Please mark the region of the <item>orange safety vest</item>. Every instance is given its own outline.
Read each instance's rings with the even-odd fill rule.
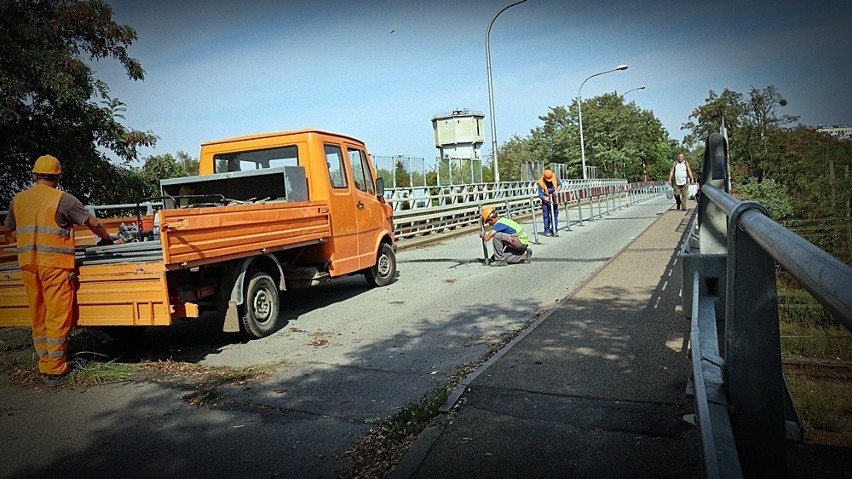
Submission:
[[[73,226],[67,229],[59,226],[56,221],[56,215],[63,192],[45,185],[37,185],[16,195],[13,204],[16,228],[18,260],[20,268],[26,265],[47,266],[56,268],[71,269],[75,268],[75,242]]]

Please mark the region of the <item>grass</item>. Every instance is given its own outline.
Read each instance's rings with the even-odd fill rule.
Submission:
[[[88,387],[108,383],[126,381],[130,380],[138,369],[136,365],[120,363],[113,360],[103,362],[92,359],[85,359],[78,354],[71,362],[72,367],[77,371],[73,380],[74,385]]]
[[[781,339],[781,351],[785,364],[785,374],[794,402],[804,424],[806,442],[852,447],[852,333],[835,320],[815,299],[782,273],[779,277],[778,287],[779,316]]]
[[[816,443],[852,447],[852,383],[846,378],[841,378],[834,380],[823,377],[816,379],[806,374],[800,374],[796,372],[789,372],[786,376],[792,395],[796,401],[798,410],[804,422],[806,441]]]
[[[426,427],[430,426],[438,415],[438,409],[447,399],[451,391],[450,387],[443,387],[425,396],[418,402],[412,402],[401,409],[395,414],[378,422],[371,430],[346,453],[350,462],[350,470],[342,477],[349,478],[372,478],[387,477],[419,435]]]
[[[187,402],[197,405],[210,405],[219,401],[218,387],[225,384],[242,384],[266,376],[278,363],[239,368],[223,367],[213,367],[169,360],[126,363],[97,352],[102,347],[105,337],[100,331],[83,328],[72,331],[71,343],[74,351],[70,359],[70,364],[76,371],[74,377],[61,386],[85,388],[110,383],[131,380],[140,376],[153,380],[179,382],[193,387],[197,390],[186,397]],[[44,383],[38,371],[37,357],[32,347],[30,328],[0,328],[0,373],[7,375],[12,382],[25,387],[42,387]]]

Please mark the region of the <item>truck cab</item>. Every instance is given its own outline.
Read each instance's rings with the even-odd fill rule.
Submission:
[[[331,278],[357,271],[367,271],[368,280],[386,281],[380,277],[374,279],[369,271],[376,263],[376,257],[383,243],[393,247],[392,210],[376,187],[377,180],[383,188],[383,180],[376,177],[365,144],[351,137],[315,130],[303,130],[292,132],[253,135],[203,143],[199,160],[199,172],[201,176],[299,165],[304,169],[308,198],[312,201],[324,201],[328,203],[331,231],[330,239],[320,247],[306,252],[302,262],[329,262],[328,273]]]

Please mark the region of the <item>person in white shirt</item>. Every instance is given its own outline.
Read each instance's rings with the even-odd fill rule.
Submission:
[[[677,209],[685,211],[688,198],[689,184],[694,182],[694,176],[689,163],[685,161],[684,155],[682,153],[677,156],[677,161],[673,164],[669,174],[668,181],[673,186]]]

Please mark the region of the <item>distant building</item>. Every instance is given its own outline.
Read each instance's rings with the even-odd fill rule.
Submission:
[[[852,139],[852,127],[837,125],[833,125],[829,127],[818,126],[816,131],[827,133],[839,139],[846,140]]]
[[[485,139],[484,122],[484,113],[465,109],[436,115],[432,119],[435,145],[439,150],[439,158],[444,159],[480,159],[480,151]]]

